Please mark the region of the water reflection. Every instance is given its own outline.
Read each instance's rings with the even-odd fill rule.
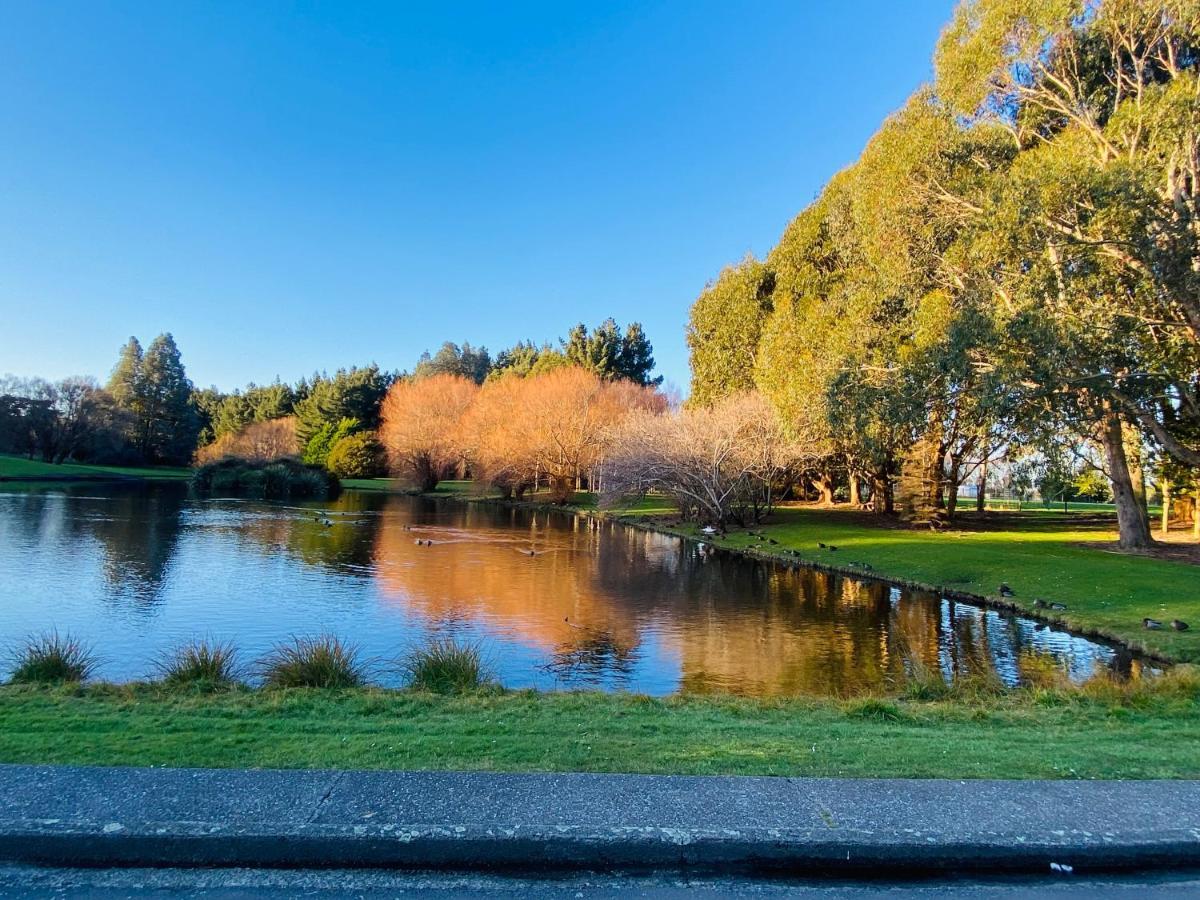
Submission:
[[[1018,617],[900,588],[718,553],[703,557],[692,544],[642,530],[566,516],[431,499],[348,492],[332,506],[191,500],[179,485],[0,494],[0,634],[17,635],[52,627],[70,630],[98,644],[105,658],[104,678],[142,677],[156,652],[197,633],[233,639],[250,657],[289,635],[329,630],[357,642],[373,659],[391,659],[434,634],[451,634],[484,641],[496,673],[510,687],[594,687],[650,692],[734,692],[754,695],[851,694],[895,687],[916,670],[952,678],[985,670],[1014,685],[1027,676],[1032,654],[1045,655],[1074,679],[1103,668],[1137,674],[1130,654]]]

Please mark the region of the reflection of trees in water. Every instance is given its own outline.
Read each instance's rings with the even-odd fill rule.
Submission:
[[[385,498],[366,493],[346,492],[331,504],[298,506],[286,503],[272,504],[258,502],[214,501],[233,509],[232,528],[240,537],[248,539],[268,553],[282,553],[307,565],[360,576],[373,564],[375,533],[379,526],[378,511]]]
[[[639,655],[634,647],[623,645],[609,632],[583,627],[579,627],[579,637],[574,641],[555,648],[550,661],[543,666],[543,670],[563,680],[579,683],[598,684],[612,681],[617,685],[630,682],[639,661]]]
[[[631,606],[601,587],[597,578],[599,534],[574,518],[480,504],[441,503],[394,498],[396,504],[381,518],[375,548],[377,583],[384,598],[435,623],[450,613],[469,615],[478,625],[495,628],[551,656],[557,648],[573,646],[579,638],[579,625],[610,635],[616,647],[636,648],[641,633]],[[629,569],[622,587],[628,592],[637,573]],[[416,539],[433,540],[433,546],[416,545]]]
[[[729,691],[775,695],[816,693],[841,695],[896,688],[915,673],[949,678],[992,673],[1011,685],[1020,682],[1020,656],[1038,648],[1027,625],[1013,616],[877,583],[718,552],[705,557],[692,543],[676,542],[666,554],[662,536],[615,528],[601,552],[612,563],[597,567],[598,576],[613,595],[623,597],[621,565],[637,570],[635,602],[641,619],[660,616],[673,623],[669,640],[682,658],[682,688],[691,691]],[[1078,642],[1066,655],[1082,655],[1084,670],[1093,665],[1085,642]],[[1061,669],[1069,663],[1061,651],[1054,655]],[[1116,671],[1129,670],[1128,655],[1124,663],[1118,659]]]
[[[168,573],[177,548],[182,527],[182,513],[186,498],[186,486],[174,484],[154,484],[135,488],[117,490],[103,503],[68,496],[68,520],[72,539],[94,538],[103,551],[102,570],[105,580],[118,598],[132,598],[140,603],[153,603],[159,599],[159,591]]]
[[[811,694],[851,694],[884,686],[897,675],[899,662],[887,653],[889,605],[886,585],[861,583],[822,572],[750,560],[730,554],[701,555],[693,544],[675,541],[667,545],[659,535],[625,530],[613,532],[601,553],[608,563],[597,569],[602,582],[615,594],[622,579],[620,565],[631,565],[638,574],[623,594],[639,607],[639,618],[661,620],[671,624],[664,641],[680,655],[682,687],[692,692],[731,691],[760,695]],[[928,641],[916,627],[917,639]]]
[[[61,491],[46,492],[34,491],[22,496],[3,523],[31,545],[57,543],[70,555],[91,544],[99,550],[99,568],[113,598],[147,604],[155,602],[175,555],[183,525],[183,510],[187,497],[186,485],[167,483],[131,485],[83,484]]]

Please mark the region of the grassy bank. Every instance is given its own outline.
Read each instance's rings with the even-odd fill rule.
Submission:
[[[357,690],[238,690],[208,695],[172,693],[159,686],[0,687],[0,763],[242,767],[492,770],[961,778],[1200,778],[1200,682],[1190,674],[1154,688],[1123,688],[1104,683],[1082,691],[1044,689],[971,699],[760,702],[730,699],[665,699],[589,693],[546,694],[495,691],[449,697],[409,691]]]
[[[68,480],[124,478],[163,479],[185,479],[191,476],[191,469],[183,467],[128,467],[88,465],[71,463],[55,464],[0,453],[0,479],[33,479],[42,480],[61,478]]]

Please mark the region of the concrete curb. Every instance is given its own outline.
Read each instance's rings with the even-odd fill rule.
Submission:
[[[509,775],[474,773],[334,772],[0,766],[0,862],[76,866],[392,867],[430,869],[688,869],[854,875],[890,873],[929,874],[949,871],[1046,872],[1055,864],[1081,870],[1200,867],[1200,782],[1036,782],[724,778],[606,775]]]

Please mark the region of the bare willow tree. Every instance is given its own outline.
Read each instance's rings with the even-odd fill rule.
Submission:
[[[634,415],[614,430],[611,449],[605,464],[605,488],[601,502],[610,507],[658,491],[673,498],[684,517],[724,528],[730,521],[745,525],[760,521],[774,507],[780,486],[787,483],[801,456],[799,448],[788,439],[770,404],[756,391],[727,397],[711,406],[686,409],[672,416]]]
[[[396,382],[389,390],[383,402],[380,438],[392,466],[398,473],[411,478],[414,484],[423,491],[433,490],[449,468],[463,461],[467,455],[462,423],[479,389],[474,381],[457,375],[440,374],[417,380]]]

